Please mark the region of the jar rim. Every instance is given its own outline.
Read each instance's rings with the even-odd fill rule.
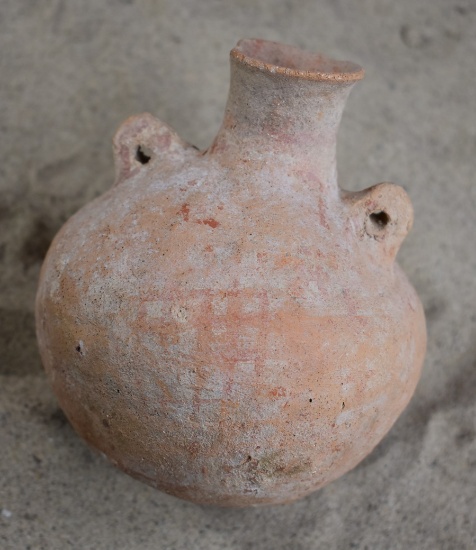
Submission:
[[[230,57],[243,65],[268,73],[309,80],[333,82],[351,83],[362,79],[364,75],[364,69],[357,64],[349,61],[342,61],[330,58],[322,54],[314,53],[289,45],[261,39],[241,39],[230,53]]]

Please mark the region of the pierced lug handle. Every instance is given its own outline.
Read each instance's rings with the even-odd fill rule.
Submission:
[[[185,157],[187,150],[195,150],[192,146],[185,142],[167,125],[148,113],[144,113],[129,118],[120,125],[113,139],[113,146],[116,174],[116,184],[134,175],[147,166],[155,165],[158,161],[162,163],[172,164],[181,163]]]
[[[409,196],[403,188],[392,183],[385,182],[356,193],[345,193],[344,200],[349,204],[351,211],[351,220],[357,235],[363,240],[367,240],[376,245],[383,251],[384,255],[389,261],[393,262],[403,241],[413,225],[413,208]]]

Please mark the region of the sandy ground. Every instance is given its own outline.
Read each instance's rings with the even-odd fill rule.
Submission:
[[[109,549],[120,550],[173,549],[236,550],[385,549],[476,549],[476,267],[476,2],[472,0],[325,0],[182,0],[85,0],[81,2],[2,0],[0,6],[0,546],[1,550]],[[200,507],[169,497],[130,479],[89,450],[70,428],[56,403],[42,371],[34,336],[33,304],[40,264],[54,233],[75,210],[111,186],[113,175],[111,138],[118,123],[131,114],[148,110],[174,127],[185,139],[205,148],[220,124],[228,86],[228,52],[240,37],[259,37],[285,42],[363,64],[368,75],[353,91],[341,127],[338,158],[341,186],[356,190],[387,179],[404,185],[414,202],[416,223],[398,258],[420,295],[428,315],[429,347],[424,372],[413,401],[384,441],[358,468],[324,489],[293,505],[262,509],[224,510]]]

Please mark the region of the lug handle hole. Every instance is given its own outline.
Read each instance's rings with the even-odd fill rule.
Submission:
[[[135,159],[140,163],[144,165],[148,163],[151,159],[152,157],[152,153],[150,149],[141,145],[139,145],[136,150]]]
[[[369,217],[371,221],[377,228],[382,229],[389,224],[390,220],[390,216],[384,211],[377,211],[370,214]]]

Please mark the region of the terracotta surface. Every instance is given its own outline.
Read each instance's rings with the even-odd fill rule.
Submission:
[[[43,266],[37,300],[37,331],[43,362],[59,402],[78,434],[123,470],[159,489],[196,502],[234,507],[285,502],[307,495],[355,466],[381,440],[408,402],[419,378],[426,342],[424,315],[418,298],[394,258],[412,223],[412,208],[404,190],[387,182],[355,194],[338,189],[335,162],[336,133],[348,93],[363,73],[358,66],[269,42],[250,40],[240,42],[231,55],[231,87],[223,125],[209,150],[200,152],[182,141],[169,127],[148,114],[130,118],[119,129],[114,139],[117,179],[113,188],[72,216],[55,238]]]

